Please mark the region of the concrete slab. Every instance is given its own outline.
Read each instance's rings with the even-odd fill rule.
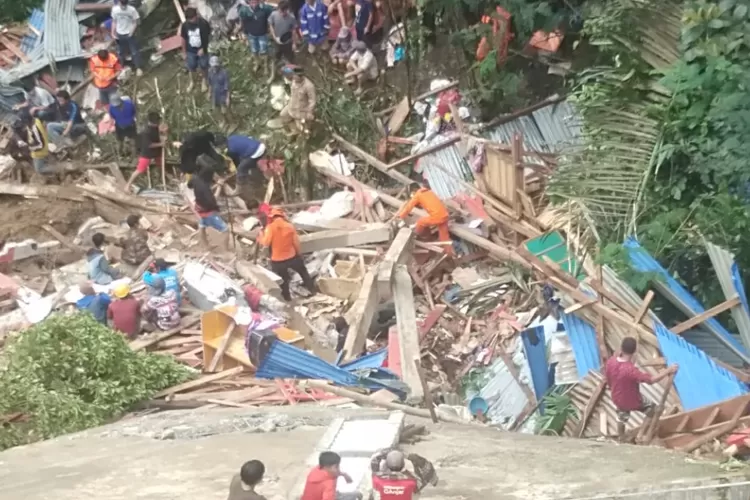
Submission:
[[[79,500],[86,499],[119,500],[226,500],[230,480],[245,460],[260,459],[265,463],[267,474],[258,491],[269,500],[286,500],[286,494],[308,471],[306,460],[328,425],[337,418],[355,415],[370,418],[378,412],[362,410],[346,410],[302,404],[291,407],[267,409],[171,411],[127,420],[79,434],[0,452],[0,500]],[[740,474],[725,474],[716,462],[686,459],[686,455],[657,448],[544,436],[533,436],[451,424],[429,425],[427,439],[405,448],[433,461],[441,483],[424,491],[424,497],[433,500],[549,500],[593,498],[746,499],[726,494],[733,486],[726,483],[748,481]],[[688,487],[706,481],[723,483],[724,496],[620,496],[621,491],[646,488],[653,491]],[[271,425],[264,432],[257,423],[264,413],[269,421],[276,419],[279,425]],[[411,423],[426,424],[427,420],[409,419]]]

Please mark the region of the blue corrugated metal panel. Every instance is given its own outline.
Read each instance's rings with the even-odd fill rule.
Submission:
[[[748,393],[748,388],[730,372],[719,366],[702,351],[679,336],[672,333],[659,323],[655,323],[654,327],[660,347],[666,361],[670,364],[679,364],[679,369],[674,380],[675,385],[685,411],[689,411],[704,406],[716,403]]]
[[[698,315],[706,311],[704,307],[651,256],[646,250],[642,248],[634,238],[630,237],[626,241],[624,245],[628,250],[630,260],[634,268],[641,272],[652,272],[659,273],[663,278],[666,285],[680,300],[683,303],[690,308],[694,315]],[[731,333],[727,330],[715,319],[711,318],[703,322],[721,337],[724,342],[739,353],[743,353],[747,356],[747,351],[744,346],[733,337]]]
[[[526,356],[531,373],[532,383],[537,400],[541,399],[547,391],[550,385],[549,366],[546,354],[547,349],[545,340],[544,327],[540,325],[522,332],[522,339]]]
[[[584,378],[589,371],[598,371],[601,367],[601,362],[596,333],[594,327],[582,319],[572,314],[566,314],[562,313],[562,320],[573,350],[575,357],[579,379]]]
[[[340,365],[338,367],[348,371],[352,371],[362,369],[374,369],[382,367],[387,357],[387,348],[382,349],[360,357],[355,360]]]
[[[81,57],[83,53],[80,42],[80,28],[75,10],[76,0],[45,0],[45,23],[43,41],[45,52],[56,59],[63,57]]]
[[[41,42],[40,37],[30,30],[29,34],[23,37],[20,45],[20,49],[24,54],[28,54]],[[45,21],[44,11],[35,8],[28,20],[28,24],[38,32],[43,34],[44,28],[44,19]]]
[[[467,190],[459,183],[459,179],[473,184],[474,178],[470,168],[455,145],[453,145],[425,156],[420,159],[417,165],[417,171],[421,173],[428,182],[430,187],[440,199],[447,200]],[[434,146],[451,138],[447,136],[439,135],[426,143],[425,148]]]
[[[376,390],[384,388],[398,391],[398,386],[386,380],[380,381],[373,378],[359,377],[341,368],[331,364],[312,354],[278,340],[272,345],[256,372],[256,377],[268,379],[309,379],[328,380],[339,386],[357,386]]]
[[[13,86],[7,86],[0,84],[0,123],[11,124],[16,115],[12,107],[21,103],[24,99],[24,93],[21,88]]]
[[[533,112],[532,115],[543,137],[548,149],[553,152],[558,152],[562,150],[567,146],[579,144],[582,134],[580,118],[572,104],[567,101],[563,101],[539,109]]]
[[[339,385],[350,386],[357,385],[357,377],[342,369],[331,364],[312,354],[280,341],[275,341],[255,373],[257,378],[305,378],[329,380]]]

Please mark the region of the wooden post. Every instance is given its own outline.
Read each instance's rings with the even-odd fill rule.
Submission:
[[[230,339],[235,327],[235,322],[236,321],[232,320],[227,327],[216,352],[215,352],[207,369],[208,372],[214,372],[223,356],[229,344]]]
[[[669,329],[671,332],[678,335],[698,325],[715,316],[740,304],[740,300],[738,296],[736,296],[711,308],[686,321],[675,326]]]
[[[675,375],[673,372],[667,379],[667,385],[653,414],[648,424],[647,430],[644,435],[644,444],[649,444],[654,438],[658,428],[660,418],[663,412],[666,401],[673,385]]]
[[[425,403],[430,414],[431,418],[434,423],[438,423],[438,419],[435,408],[431,393],[428,388],[425,378],[424,372],[421,366],[420,360],[420,356],[415,356],[413,360],[415,367],[417,373],[423,390]]]

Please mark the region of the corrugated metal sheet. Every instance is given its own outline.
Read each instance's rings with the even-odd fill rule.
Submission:
[[[566,314],[562,313],[562,320],[576,358],[576,362],[579,378],[585,377],[589,371],[601,369],[601,362],[595,328],[584,320],[572,314]]]
[[[724,344],[718,340],[714,334],[704,329],[696,328],[681,333],[680,336],[713,358],[732,367],[742,368],[744,364],[743,360],[732,351],[726,348]],[[738,335],[732,334],[738,342],[740,340]]]
[[[567,393],[577,410],[577,415],[569,418],[564,427],[562,435],[570,437],[576,437],[576,429],[587,405],[597,388],[604,378],[600,372],[592,371],[583,378]],[[617,411],[611,398],[611,391],[606,388],[598,403],[594,408],[584,428],[583,437],[590,438],[602,436],[602,421],[607,436],[617,436]],[[641,412],[633,412],[626,425],[626,431],[632,430],[641,426],[645,417]],[[658,401],[658,399],[652,399],[650,395],[642,391],[644,397],[653,401]],[[642,389],[650,386],[641,385]]]
[[[28,54],[41,43],[41,37],[30,30],[28,34],[24,36],[21,42],[20,49],[24,54]],[[44,32],[44,24],[45,18],[44,11],[35,8],[28,20],[28,24],[41,34]]]
[[[514,423],[529,402],[526,394],[509,370],[502,358],[498,357],[490,366],[488,372],[488,380],[480,390],[479,395],[488,403],[489,409],[486,417],[493,423],[507,429]],[[519,370],[521,382],[532,388],[531,375],[529,367],[523,352],[523,344],[518,342],[512,358]]]
[[[541,152],[551,152],[540,130],[532,116],[522,116],[514,120],[500,125],[488,131],[487,135],[493,141],[508,145],[512,143],[513,135],[520,134],[523,138],[525,149]],[[527,157],[527,161],[535,163],[539,162],[538,158],[534,157]]]
[[[453,145],[421,158],[417,165],[417,171],[422,173],[423,177],[428,181],[430,187],[440,199],[445,200],[452,198],[458,194],[467,192],[466,188],[459,183],[459,179],[472,183],[474,179],[471,169],[456,146]],[[433,146],[450,139],[450,136],[439,135],[426,143],[425,148]]]
[[[57,60],[66,57],[82,57],[83,53],[80,42],[80,28],[75,10],[76,0],[45,0],[45,22],[43,42],[45,53]]]
[[[706,242],[707,252],[717,275],[719,282],[725,297],[728,301],[736,295],[740,297],[740,306],[731,308],[731,313],[736,325],[743,343],[746,348],[750,348],[750,312],[745,294],[744,287],[738,268],[735,262],[734,257],[730,252],[711,243]]]
[[[339,365],[339,368],[349,371],[353,371],[361,369],[373,369],[382,367],[387,357],[388,351],[387,347],[380,350],[360,357],[352,361]]]
[[[704,307],[645,250],[638,243],[633,237],[627,239],[624,245],[628,250],[630,261],[635,269],[642,272],[653,272],[661,275],[664,281],[654,280],[653,285],[656,289],[685,314],[691,317],[705,312]],[[713,333],[730,349],[744,360],[750,363],[750,356],[744,346],[740,343],[715,319],[711,318],[702,324]]]
[[[310,379],[329,380],[337,385],[346,386],[356,386],[377,389],[387,388],[392,391],[397,391],[393,384],[381,383],[374,379],[358,377],[348,371],[327,362],[310,353],[280,341],[275,341],[256,371],[256,377],[270,379],[282,378],[297,379]]]
[[[691,410],[745,394],[749,391],[746,386],[731,373],[718,365],[702,351],[679,336],[672,333],[662,325],[657,323],[654,328],[662,352],[666,361],[670,364],[678,364],[680,367],[674,379],[674,384],[679,394],[685,411]]]
[[[582,130],[580,117],[571,103],[570,104],[567,100],[538,109],[532,113],[535,122],[544,140],[545,144],[549,151],[554,152],[559,152],[563,150],[567,147],[577,145],[581,143]]]
[[[525,330],[521,336],[531,373],[533,386],[537,400],[541,399],[547,391],[550,385],[549,366],[546,354],[547,349],[544,328],[542,325]]]

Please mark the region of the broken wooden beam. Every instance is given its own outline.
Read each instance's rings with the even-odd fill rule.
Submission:
[[[433,96],[456,87],[459,85],[459,81],[452,81],[445,85],[435,89],[413,97],[412,102],[415,102],[426,99]],[[382,116],[387,114],[395,110],[399,105],[397,104],[384,109],[374,113],[375,116]]]
[[[408,263],[411,258],[415,239],[415,234],[410,228],[401,228],[394,239],[380,264],[377,277],[379,290],[381,297],[387,297],[390,295],[394,272],[397,266]]]
[[[218,380],[242,373],[246,369],[242,366],[238,366],[218,373],[206,376],[174,386],[159,392],[154,395],[153,398],[158,398],[167,397],[177,393],[197,388]]]
[[[191,327],[192,326],[200,321],[200,315],[196,315],[192,316],[189,316],[182,319],[180,325],[172,329],[155,333],[147,339],[141,339],[130,342],[129,346],[132,350],[137,351],[142,350],[148,347],[179,333],[182,329]]]
[[[280,285],[281,278],[277,276],[273,273],[255,264],[238,259],[235,263],[235,269],[240,276],[245,280],[263,292],[272,296],[280,300],[282,299]]]
[[[364,224],[361,230],[335,230],[323,231],[311,234],[300,236],[301,253],[311,253],[317,251],[341,247],[353,247],[357,246],[384,242],[390,240],[391,229],[389,224],[381,223],[375,223],[371,224]]]
[[[418,372],[414,363],[408,361],[420,358],[420,343],[419,332],[416,317],[412,281],[406,266],[402,265],[396,267],[393,274],[392,292],[395,308],[399,340],[399,347],[403,382],[409,386],[410,392],[406,402],[419,402],[423,400],[424,393]]]
[[[674,326],[669,330],[673,333],[678,335],[702,323],[711,318],[740,304],[740,300],[738,296],[736,296],[719,304],[701,313],[686,321]]]
[[[355,359],[364,349],[368,331],[370,327],[379,303],[379,297],[376,284],[377,266],[366,273],[363,279],[359,293],[355,301],[345,315],[349,327],[344,346],[343,361]]]

